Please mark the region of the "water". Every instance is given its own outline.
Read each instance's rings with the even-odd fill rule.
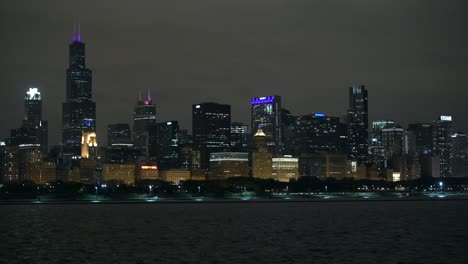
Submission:
[[[40,204],[0,205],[0,263],[223,263],[426,263],[468,263],[468,201],[353,201],[349,202],[224,203],[110,204]]]

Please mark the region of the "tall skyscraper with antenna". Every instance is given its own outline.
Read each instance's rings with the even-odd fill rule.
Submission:
[[[134,146],[143,150],[143,153],[147,153],[146,154],[147,159],[148,157],[147,149],[148,150],[149,131],[152,126],[156,125],[156,108],[153,102],[150,92],[148,91],[147,97],[144,101],[142,98],[141,93],[140,94],[136,105],[134,109],[134,113],[133,134]]]
[[[64,160],[69,162],[80,157],[81,151],[82,136],[84,132],[96,132],[96,104],[93,100],[92,91],[92,71],[86,67],[85,60],[85,45],[81,37],[80,27],[78,24],[78,32],[74,29],[74,33],[69,48],[69,67],[66,71],[66,99],[62,106],[62,142],[64,146]]]

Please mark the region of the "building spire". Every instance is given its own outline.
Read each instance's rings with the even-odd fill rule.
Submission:
[[[151,93],[150,95],[150,91],[148,88],[147,95],[147,100],[150,102],[152,102]]]
[[[81,42],[81,36],[80,23],[78,23],[78,42]]]
[[[138,100],[140,103],[142,101],[141,92],[142,91],[139,91]]]
[[[74,22],[73,26],[73,30],[72,43],[76,41],[76,25]]]

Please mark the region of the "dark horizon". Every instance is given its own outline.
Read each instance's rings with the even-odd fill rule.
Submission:
[[[43,97],[44,119],[49,121],[50,146],[61,142],[61,105],[65,98],[65,71],[68,65],[68,46],[72,39],[74,23],[81,23],[82,40],[86,45],[87,66],[93,71],[93,92],[97,107],[98,140],[102,145],[106,137],[105,128],[112,123],[132,123],[133,108],[137,100],[139,91],[151,90],[157,109],[157,121],[178,120],[182,127],[191,129],[191,105],[209,101],[232,105],[232,120],[250,124],[250,98],[259,96],[282,95],[283,106],[296,115],[320,112],[338,117],[348,109],[348,86],[365,84],[369,91],[369,120],[391,119],[405,126],[413,122],[431,122],[439,115],[453,115],[455,130],[468,131],[468,117],[463,109],[467,96],[468,38],[463,31],[468,19],[464,14],[468,5],[462,1],[452,1],[439,7],[438,1],[398,2],[375,3],[371,1],[344,2],[272,1],[259,0],[247,3],[217,2],[212,1],[175,3],[171,2],[155,3],[147,0],[126,9],[124,2],[114,1],[108,11],[109,2],[82,1],[79,5],[48,0],[47,4],[25,0],[23,4],[1,3],[0,19],[4,40],[0,44],[5,56],[1,62],[2,72],[0,95],[4,100],[0,107],[3,125],[0,131],[0,138],[8,138],[10,129],[19,127],[23,118],[23,105],[24,93],[30,87],[40,88]]]

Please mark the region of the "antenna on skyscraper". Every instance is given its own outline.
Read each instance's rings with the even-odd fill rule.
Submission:
[[[139,92],[138,99],[140,103],[142,101],[141,92],[140,90]]]
[[[76,25],[74,22],[73,27],[73,33],[72,42],[75,42],[76,40]]]
[[[78,42],[81,42],[81,34],[80,27],[80,23],[78,23]]]
[[[152,103],[151,93],[150,95],[150,91],[148,88],[148,91],[147,94],[148,92],[147,99],[150,103],[151,101]]]

